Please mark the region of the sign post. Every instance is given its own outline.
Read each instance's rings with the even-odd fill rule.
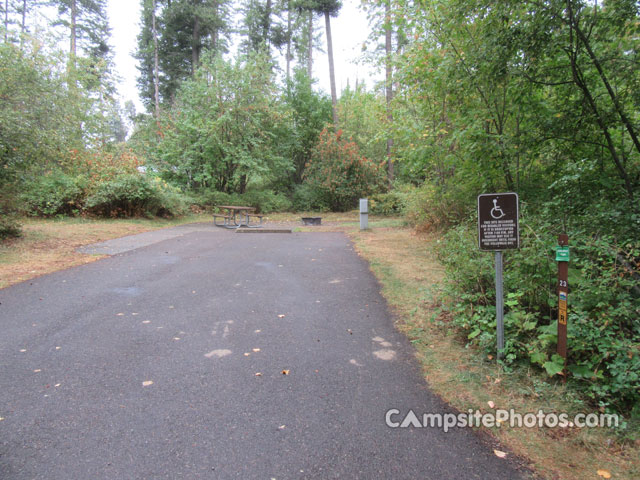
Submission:
[[[556,260],[558,263],[558,312],[557,348],[557,354],[564,358],[566,364],[567,352],[567,322],[568,314],[567,310],[568,292],[568,266],[569,258],[568,235],[562,233],[558,238],[558,246],[556,250]]]
[[[517,193],[492,193],[478,195],[478,241],[480,250],[495,251],[495,257],[496,271],[495,275],[496,289],[497,354],[499,359],[503,357],[504,343],[504,304],[503,281],[503,250],[519,248],[519,201]]]

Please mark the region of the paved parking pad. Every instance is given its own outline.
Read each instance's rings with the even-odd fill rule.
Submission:
[[[163,234],[121,241],[120,251],[111,244],[112,257],[0,290],[0,462],[0,479],[155,479],[159,478],[264,479],[515,479],[528,475],[509,457],[500,460],[493,454],[494,447],[468,429],[389,428],[384,415],[390,408],[418,414],[451,412],[426,386],[407,339],[396,331],[378,284],[345,235],[338,233],[294,233],[290,235],[236,235],[233,231],[197,226],[181,228],[179,235]]]

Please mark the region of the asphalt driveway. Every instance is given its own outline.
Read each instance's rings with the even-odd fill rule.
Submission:
[[[385,414],[390,408],[420,414],[450,412],[427,388],[407,340],[393,328],[393,320],[365,261],[358,257],[347,237],[339,233],[241,234],[221,229],[202,227],[182,230],[179,235],[159,234],[140,243],[108,251],[111,257],[0,290],[0,479],[299,479],[513,479],[527,476],[513,460],[496,458],[491,445],[468,429],[391,428],[385,424]]]

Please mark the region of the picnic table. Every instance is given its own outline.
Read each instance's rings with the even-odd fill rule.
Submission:
[[[226,212],[222,214],[214,214],[214,225],[221,227],[235,229],[242,227],[255,228],[262,228],[263,215],[254,214],[256,207],[219,205],[218,208]],[[259,223],[251,222],[251,217],[259,219]],[[218,223],[218,218],[223,218],[223,223]]]

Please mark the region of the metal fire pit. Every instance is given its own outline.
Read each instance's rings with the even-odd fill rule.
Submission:
[[[321,225],[321,217],[302,217],[303,226],[304,225],[311,225],[309,226],[317,225]]]

